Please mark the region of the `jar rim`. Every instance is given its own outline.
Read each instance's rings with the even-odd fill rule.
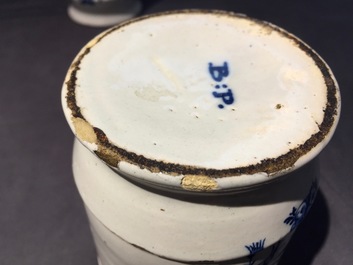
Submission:
[[[153,14],[140,17],[118,25],[100,34],[86,45],[77,56],[70,67],[63,87],[62,100],[65,114],[70,126],[78,139],[108,165],[124,175],[171,188],[201,192],[211,192],[249,186],[269,181],[292,171],[305,164],[317,155],[330,140],[337,125],[340,109],[340,97],[337,83],[330,69],[320,56],[306,44],[296,37],[282,29],[269,23],[238,14],[222,11],[212,10],[180,10]],[[216,168],[171,162],[152,158],[147,155],[132,151],[113,143],[102,128],[90,123],[83,113],[81,108],[77,102],[76,93],[78,74],[80,70],[82,60],[88,56],[94,47],[106,37],[115,32],[134,23],[161,16],[175,15],[176,14],[210,14],[245,19],[269,29],[292,41],[297,47],[313,60],[322,75],[327,90],[326,99],[326,105],[323,111],[323,118],[321,123],[317,125],[319,129],[301,144],[276,157],[265,158],[253,164],[228,168]]]

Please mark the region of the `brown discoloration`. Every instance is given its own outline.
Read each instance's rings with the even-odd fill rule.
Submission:
[[[102,160],[109,165],[116,168],[118,167],[120,160],[121,162],[121,157],[120,157],[113,151],[107,148],[100,146],[99,146],[98,150],[94,153]]]
[[[77,73],[80,69],[80,64],[83,58],[89,53],[90,49],[91,48],[86,48],[84,52],[80,55],[78,57],[72,64],[70,67],[69,78],[67,82],[65,83],[67,87],[67,96],[66,94],[67,105],[70,109],[73,117],[76,118],[80,118],[84,120],[86,120],[85,119],[81,113],[81,108],[77,105],[76,100],[76,90],[75,92],[77,77]]]
[[[91,125],[96,135],[98,149],[96,153],[99,157],[109,165],[116,168],[121,160],[156,173],[161,172],[173,176],[181,175],[188,176],[195,176],[183,179],[182,185],[186,187],[208,187],[202,180],[209,180],[211,184],[214,178],[221,178],[225,177],[255,174],[261,172],[265,172],[270,175],[282,171],[289,169],[295,164],[298,159],[306,154],[321,142],[322,142],[327,135],[334,124],[337,113],[338,105],[338,89],[328,67],[314,51],[301,41],[287,32],[266,22],[261,21],[232,13],[222,11],[196,10],[185,10],[183,11],[175,11],[140,17],[114,27],[102,34],[85,48],[70,67],[70,71],[69,79],[66,83],[68,93],[66,96],[67,104],[74,118],[79,118],[87,123],[81,112],[81,108],[77,105],[75,92],[77,77],[77,73],[80,69],[81,62],[90,51],[91,47],[100,42],[100,40],[111,33],[137,21],[140,21],[150,17],[155,17],[168,14],[183,13],[202,13],[215,14],[221,16],[235,16],[242,19],[250,20],[262,26],[268,32],[276,32],[289,39],[313,60],[321,72],[327,88],[327,104],[324,110],[324,117],[322,122],[319,126],[319,131],[313,135],[302,144],[282,155],[276,158],[271,158],[265,159],[256,164],[241,167],[225,169],[216,169],[177,164],[166,161],[156,160],[136,154],[111,143],[103,131]],[[210,188],[216,188],[213,185],[209,184]],[[280,110],[279,104],[275,107]],[[195,184],[186,184],[190,182]]]
[[[280,109],[284,106],[281,104],[277,104],[276,107],[276,109]]]

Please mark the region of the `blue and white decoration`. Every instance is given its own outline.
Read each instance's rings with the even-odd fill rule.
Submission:
[[[304,200],[299,206],[298,208],[294,207],[292,208],[292,212],[290,212],[288,217],[284,220],[284,223],[291,226],[290,232],[291,231],[295,230],[305,217],[310,209],[313,203],[318,189],[318,185],[317,181],[314,181],[312,185],[308,194]]]
[[[250,253],[248,257],[249,261],[248,265],[255,265],[255,263],[258,265],[270,265],[277,252],[278,249],[281,244],[282,240],[278,241],[277,243],[273,244],[271,248],[265,249],[265,242],[266,238],[263,239],[258,241],[259,242],[254,242],[250,245],[246,245],[245,247],[249,252]],[[267,254],[263,255],[262,256],[261,258],[257,258],[255,257],[256,255],[265,250]]]
[[[225,62],[221,65],[214,65],[214,64],[210,62],[208,66],[208,70],[210,75],[213,80],[213,81],[217,82],[214,87],[215,90],[212,93],[213,97],[214,97],[221,100],[220,105],[219,103],[218,108],[222,109],[226,106],[224,105],[229,105],[233,104],[235,100],[234,97],[232,89],[225,83],[225,79],[229,76],[230,71],[229,70],[228,62]]]
[[[254,258],[257,253],[261,252],[264,248],[266,238],[263,239],[257,242],[254,242],[250,245],[246,245],[245,247],[249,252],[250,253],[248,257],[249,259],[249,265],[253,265],[255,262]]]

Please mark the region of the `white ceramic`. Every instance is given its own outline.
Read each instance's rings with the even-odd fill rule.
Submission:
[[[239,15],[218,11],[185,10],[145,16],[119,25],[104,32],[88,43],[76,57],[69,70],[63,88],[62,96],[64,112],[71,128],[78,139],[75,144],[73,162],[75,180],[87,209],[101,265],[174,264],[276,264],[294,230],[301,222],[312,205],[318,186],[317,174],[312,161],[330,140],[338,122],[340,107],[340,97],[336,82],[328,66],[312,49],[292,35],[274,25]]]
[[[101,27],[112,26],[122,22],[136,16],[140,12],[142,8],[142,3],[138,0],[72,0],[72,2],[68,8],[68,14],[71,19],[76,22],[88,26]]]

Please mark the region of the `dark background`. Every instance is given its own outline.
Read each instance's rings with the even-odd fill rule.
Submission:
[[[82,203],[73,181],[71,170],[71,155],[73,136],[62,114],[60,99],[60,92],[64,77],[71,61],[84,44],[105,28],[84,27],[74,23],[66,16],[67,2],[62,0],[0,0],[0,212],[0,265],[30,264],[43,265],[96,265],[95,251]],[[230,10],[271,22],[295,34],[316,50],[331,67],[340,85],[343,101],[343,106],[340,123],[333,139],[320,156],[321,181],[319,194],[311,212],[298,230],[283,258],[281,265],[318,265],[353,264],[353,130],[352,126],[353,44],[353,9],[351,0],[328,1],[324,0],[194,0],[145,1],[144,14],[171,9],[194,8],[208,8]]]

